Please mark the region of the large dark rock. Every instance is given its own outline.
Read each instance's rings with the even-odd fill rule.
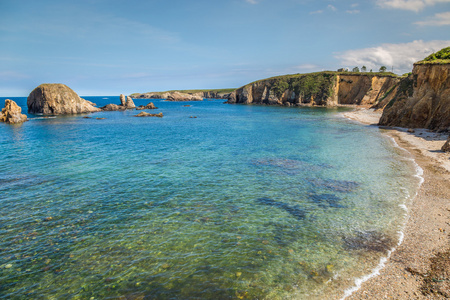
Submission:
[[[81,98],[71,89],[67,86],[63,84],[41,84],[30,93],[27,100],[28,112],[34,114],[54,115],[67,114],[74,114],[96,112],[101,110],[92,104],[93,103]]]
[[[107,104],[107,105],[101,108],[104,111],[115,111],[126,110],[126,107],[121,105],[111,104]]]
[[[446,142],[443,146],[441,150],[444,152],[450,152],[450,136],[449,136]]]
[[[0,122],[4,122],[10,124],[22,123],[28,120],[26,115],[21,113],[22,110],[13,100],[7,99],[5,101],[5,108],[3,108],[0,114]]]

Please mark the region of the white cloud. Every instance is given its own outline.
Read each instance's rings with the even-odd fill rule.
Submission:
[[[422,26],[441,26],[450,25],[450,12],[446,12],[442,13],[438,13],[434,15],[434,17],[427,19],[429,20],[423,21],[419,21],[414,24],[416,24]]]
[[[359,3],[354,3],[350,6],[353,8],[360,6],[359,5]]]
[[[383,44],[377,47],[367,48],[362,49],[348,50],[344,52],[338,53],[334,56],[339,59],[342,67],[366,66],[368,70],[373,69],[374,71],[378,71],[380,67],[384,65],[390,70],[393,65],[395,73],[403,73],[410,72],[414,63],[423,59],[430,54],[450,45],[450,40],[438,40],[425,42],[421,40],[417,40],[409,43],[391,44]]]
[[[422,10],[423,9],[427,6],[431,6],[436,4],[439,3],[450,3],[450,0],[376,0],[377,5],[381,7],[382,8],[394,9],[398,9],[409,10],[417,12]]]
[[[327,8],[333,11],[337,11],[337,8],[334,6],[330,4],[330,5],[327,6]]]
[[[361,12],[358,10],[347,10],[346,12],[350,14],[357,14]]]
[[[315,14],[319,14],[323,13],[323,10],[319,10],[315,11],[308,13],[312,15]]]
[[[244,0],[247,2],[251,4],[256,4],[259,2],[256,0]]]

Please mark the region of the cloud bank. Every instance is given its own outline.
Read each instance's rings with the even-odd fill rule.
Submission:
[[[378,71],[381,66],[386,66],[390,71],[393,66],[395,73],[403,73],[410,72],[414,63],[423,59],[430,54],[450,45],[450,40],[440,40],[424,42],[423,40],[417,40],[409,43],[391,44],[383,44],[377,47],[350,50],[336,54],[335,57],[339,59],[342,67],[366,66],[368,70]]]
[[[450,3],[450,0],[376,0],[377,5],[382,8],[393,9],[411,10],[412,11],[418,12],[422,10],[427,6],[431,6],[436,4],[439,3]]]
[[[443,13],[438,13],[434,15],[435,16],[428,19],[429,20],[416,22],[414,23],[421,26],[441,26],[450,25],[450,12],[445,12]]]

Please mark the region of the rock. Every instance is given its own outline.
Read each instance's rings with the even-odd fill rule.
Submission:
[[[111,104],[109,104],[101,108],[101,110],[106,111],[115,111],[126,110],[126,107],[121,105]]]
[[[409,133],[415,133],[415,130],[411,128],[410,128],[406,131]]]
[[[5,101],[5,108],[3,108],[0,114],[0,122],[4,122],[9,124],[13,124],[22,123],[28,120],[26,115],[21,113],[22,110],[13,100],[7,99]]]
[[[67,86],[63,84],[41,84],[30,93],[27,100],[28,112],[34,114],[54,115],[67,114],[73,114],[97,112],[101,110],[93,106],[92,103],[81,98],[71,89]]]
[[[127,96],[127,101],[126,99],[125,107],[128,109],[132,109],[136,107],[131,97]]]
[[[122,94],[120,94],[120,98],[121,104],[119,105],[113,104],[109,104],[101,108],[101,110],[106,111],[117,111],[136,108],[136,107],[131,97],[126,97]]]
[[[145,106],[141,105],[138,107],[136,107],[137,110],[150,109],[157,109],[151,101],[150,103],[149,103],[146,105]]]
[[[139,114],[134,117],[163,117],[163,116],[162,112],[161,112],[157,114],[152,114],[145,112],[140,112]]]
[[[122,94],[120,94],[120,98],[121,104],[122,106],[126,106],[126,99],[124,95]]]
[[[446,142],[443,146],[441,150],[444,152],[450,152],[450,134]]]

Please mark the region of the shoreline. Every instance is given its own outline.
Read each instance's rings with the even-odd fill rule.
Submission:
[[[440,149],[447,139],[447,135],[440,134],[423,129],[408,130],[404,128],[380,128],[384,134],[393,139],[399,147],[410,153],[414,161],[423,171],[423,182],[418,188],[416,196],[412,197],[408,206],[408,215],[399,244],[380,264],[370,275],[355,280],[355,285],[359,288],[343,298],[355,300],[360,299],[441,299],[449,297],[450,283],[448,278],[439,278],[444,274],[434,274],[437,263],[444,271],[450,269],[450,260],[448,254],[450,250],[450,154],[441,152]],[[363,108],[341,114],[346,118],[375,127],[382,113]],[[356,286],[352,286],[347,291],[353,290]],[[364,280],[359,285],[356,280]],[[442,256],[438,253],[447,253]],[[431,290],[435,292],[428,293]]]

